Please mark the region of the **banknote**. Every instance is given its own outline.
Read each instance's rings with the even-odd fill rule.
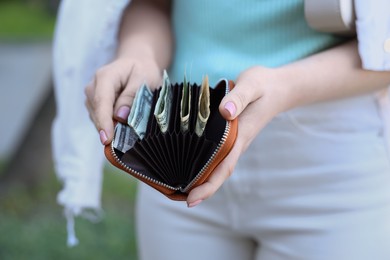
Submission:
[[[200,93],[198,105],[198,113],[196,123],[195,132],[198,136],[202,136],[203,133],[207,123],[210,113],[210,96],[209,85],[208,76],[206,75],[202,80],[201,88]]]
[[[180,128],[182,132],[184,132],[188,131],[189,127],[189,123],[191,107],[191,90],[189,84],[189,82],[187,82],[186,75],[184,75],[183,88],[182,92],[181,103],[180,120],[181,120],[180,124]]]
[[[148,123],[150,113],[152,105],[153,95],[149,88],[145,83],[138,90],[134,99],[128,119],[128,124],[134,131],[139,138],[143,139],[145,135]]]
[[[114,133],[115,137],[114,140],[113,147],[120,151],[124,153],[129,150],[133,147],[138,138],[137,134],[135,133],[134,129],[127,125],[120,123],[118,123],[115,128],[115,132]]]
[[[167,130],[169,126],[169,122],[171,114],[171,110],[173,95],[171,86],[167,72],[164,69],[163,78],[163,84],[155,107],[154,114],[158,124],[161,131],[161,132],[165,133]]]

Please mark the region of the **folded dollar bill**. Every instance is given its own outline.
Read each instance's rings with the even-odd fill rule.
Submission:
[[[166,132],[168,128],[169,120],[170,120],[172,111],[171,112],[172,98],[172,90],[168,75],[166,71],[164,69],[162,89],[159,94],[159,99],[158,97],[157,103],[155,107],[154,114],[161,130],[164,134]]]

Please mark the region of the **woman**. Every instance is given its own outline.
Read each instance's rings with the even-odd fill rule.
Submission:
[[[186,1],[134,0],[125,11],[120,30],[117,58],[97,72],[95,79],[86,89],[87,107],[99,133],[102,144],[108,144],[113,138],[113,116],[120,121],[126,121],[136,89],[145,81],[152,87],[160,86],[162,70],[169,67],[171,81],[181,81],[185,67],[191,67],[191,77],[195,82],[208,73],[212,85],[221,77],[235,79],[236,87],[220,103],[220,112],[227,119],[239,118],[238,136],[232,151],[217,168],[208,182],[191,191],[187,200],[188,209],[180,203],[167,200],[164,196],[142,185],[139,192],[137,213],[140,254],[142,259],[382,259],[390,259],[388,244],[390,240],[390,163],[383,135],[383,123],[379,114],[374,92],[390,84],[390,73],[362,70],[355,40],[318,33],[308,28],[304,19],[302,1],[228,1]]]

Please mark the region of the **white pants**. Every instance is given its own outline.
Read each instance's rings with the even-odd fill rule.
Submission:
[[[258,136],[239,161],[235,172],[215,195],[194,208],[188,209],[184,202],[171,201],[159,193],[144,185],[140,185],[137,206],[137,227],[140,259],[149,260],[201,259],[242,260],[250,259],[269,260],[390,260],[390,163],[382,132],[382,123],[374,97],[368,95],[359,97],[309,106],[284,113],[275,118]]]

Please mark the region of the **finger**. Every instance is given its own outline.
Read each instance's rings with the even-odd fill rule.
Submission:
[[[132,71],[127,82],[127,84],[118,98],[116,102],[114,112],[115,110],[115,118],[121,121],[127,121],[127,118],[130,112],[130,108],[132,105],[137,91],[141,85],[145,83],[150,87],[154,87],[156,85],[161,82],[161,77],[158,72],[156,73],[151,73],[156,76],[149,76],[151,79],[147,80],[145,75],[141,74],[136,71]]]
[[[100,138],[100,140],[102,144],[106,144],[108,141],[107,135],[105,130],[99,129],[95,115],[94,107],[93,103],[94,95],[94,87],[90,85],[85,88],[85,93],[87,97],[85,101],[85,105],[89,113],[89,116],[92,121],[93,121],[96,128],[99,132]],[[109,131],[110,130],[106,131],[109,132]]]
[[[87,109],[89,115],[89,119],[90,118],[92,122],[94,122],[94,118],[92,116],[92,111],[93,111],[90,103],[88,99],[86,99],[85,102],[85,106]]]
[[[224,118],[228,120],[232,120],[239,116],[246,107],[252,102],[256,100],[260,97],[259,93],[256,93],[256,88],[254,88],[252,84],[248,84],[247,82],[238,80],[236,85],[222,100],[219,107],[219,111]]]
[[[114,106],[116,93],[120,91],[121,87],[121,81],[109,75],[105,76],[97,76],[95,82],[95,92],[91,102],[92,110],[93,110],[92,114],[96,127],[99,131],[101,142],[105,145],[110,143],[113,137],[113,108]]]
[[[89,117],[96,127],[96,124],[94,116],[94,111],[92,102],[95,94],[94,89],[95,82],[90,82],[86,87],[84,90],[86,98],[85,101],[85,105],[87,109],[89,116]]]
[[[133,73],[134,65],[129,72],[128,79],[127,77],[126,84],[123,90],[120,94],[116,101],[114,111],[115,111],[114,116],[117,120],[122,121],[127,121],[127,118],[130,112],[130,108],[134,100],[137,89],[137,85],[140,86],[140,80],[134,77],[132,71]]]
[[[199,186],[193,189],[189,194],[187,198],[187,203],[188,207],[192,207],[198,205],[202,201],[208,198],[214,194],[220,187],[228,177],[232,174],[239,157],[241,153],[241,146],[237,141],[235,145],[226,158],[217,166],[210,177],[206,182]]]

